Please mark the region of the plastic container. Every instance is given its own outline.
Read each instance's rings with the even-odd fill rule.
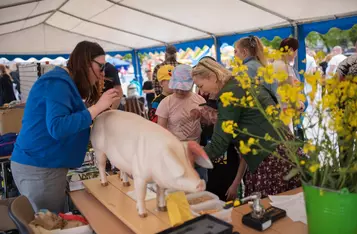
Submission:
[[[211,200],[201,204],[194,206],[196,207],[191,207],[192,212],[194,216],[200,216],[199,212],[209,210],[217,210],[217,212],[209,214],[211,215],[226,222],[232,223],[231,215],[233,208],[233,207],[229,209],[223,209],[225,202],[218,200]]]
[[[196,234],[200,233],[221,234],[232,234],[233,230],[233,226],[230,224],[220,220],[212,216],[208,215],[204,215],[191,220],[190,220],[179,226],[171,228],[168,229],[158,233],[159,234]]]
[[[209,201],[214,200],[218,200],[219,202],[219,197],[216,195],[212,193],[207,191],[204,191],[202,192],[187,194],[186,197],[189,203],[191,208],[193,208],[197,206],[198,205],[203,204]],[[192,204],[191,206],[190,202],[193,198],[194,199],[201,197],[204,197],[202,196],[207,196],[212,198],[212,199],[195,204]]]
[[[357,233],[357,217],[356,213],[357,203],[357,194],[342,190],[340,192],[303,184],[304,193],[308,225],[309,234],[318,234],[322,233],[327,234],[343,233],[344,234]]]

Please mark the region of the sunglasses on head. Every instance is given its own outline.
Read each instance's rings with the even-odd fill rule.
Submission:
[[[100,71],[103,72],[105,68],[105,62],[104,64],[97,62],[99,61],[93,60],[93,62],[94,62],[100,67]]]

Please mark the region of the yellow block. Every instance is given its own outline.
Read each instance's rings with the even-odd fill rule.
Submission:
[[[181,192],[177,192],[169,194],[166,199],[167,204],[167,208],[171,226],[178,226],[191,219],[194,218],[190,210],[190,207],[185,194],[184,192],[180,191]]]

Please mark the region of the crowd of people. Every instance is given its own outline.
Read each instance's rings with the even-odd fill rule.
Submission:
[[[227,120],[231,120],[239,124],[240,128],[263,138],[267,134],[274,138],[276,133],[270,123],[258,110],[232,105],[225,108],[219,97],[224,93],[232,92],[237,99],[244,97],[244,92],[231,72],[211,57],[203,57],[194,68],[187,65],[179,64],[176,59],[176,50],[174,46],[167,46],[164,62],[156,66],[152,75],[152,82],[144,85],[146,104],[149,108],[146,114],[145,102],[134,85],[128,87],[127,97],[123,98],[123,93],[118,75],[114,68],[105,62],[105,53],[101,46],[96,43],[85,41],[78,43],[70,56],[67,67],[57,67],[41,77],[33,86],[26,104],[22,128],[15,145],[11,160],[11,168],[15,182],[21,194],[27,196],[36,211],[43,208],[58,212],[63,211],[65,198],[66,178],[68,168],[81,167],[89,141],[90,127],[96,116],[108,109],[119,109],[135,113],[167,129],[181,141],[195,141],[201,144],[214,165],[214,169],[208,170],[194,165],[197,172],[207,183],[207,190],[216,194],[223,200],[235,199],[243,186],[244,197],[259,191],[263,197],[280,193],[301,186],[298,176],[287,181],[283,179],[291,168],[282,145],[275,146],[262,139],[259,143],[269,151],[250,152],[244,155],[239,151],[239,141],[248,141],[249,135],[240,134],[235,138],[222,130],[222,123]],[[239,39],[235,44],[235,55],[247,66],[250,79],[255,79],[259,68],[269,63],[264,56],[264,48],[259,38],[254,36]],[[303,80],[293,65],[300,45],[295,38],[286,38],[280,43],[280,48],[289,53],[280,60],[272,61],[275,72],[283,70],[288,74],[288,82],[292,83]],[[335,48],[335,54],[326,69],[326,74],[337,71],[342,75],[350,74],[350,70],[356,71],[356,56],[343,60],[339,48]],[[284,103],[276,92],[280,83],[269,84],[262,81],[258,98],[264,106],[279,104],[284,109]],[[286,137],[293,139],[299,134],[293,126],[286,126]],[[296,107],[301,113],[307,108],[308,103],[301,103]],[[6,76],[10,85],[11,79],[6,70],[0,67],[1,74]],[[308,72],[315,72],[313,63],[308,62]],[[272,156],[276,153],[286,160]],[[192,91],[195,83],[198,92]]]

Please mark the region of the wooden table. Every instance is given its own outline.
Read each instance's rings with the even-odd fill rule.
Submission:
[[[122,197],[119,188],[124,192],[132,190],[132,186],[127,188],[122,187],[116,175],[108,177],[111,186],[100,188],[99,179],[98,179],[98,192],[93,196],[95,194],[90,194],[85,190],[71,192],[70,195],[75,205],[87,219],[91,226],[97,234],[126,233],[130,234],[135,233],[153,233],[152,230],[161,230],[165,224],[168,228],[168,218],[166,214],[155,210],[156,200],[147,201],[147,208],[149,212],[149,216],[143,220],[138,217],[135,207],[131,204],[129,205],[127,198]],[[267,230],[263,232],[256,231],[242,224],[242,216],[252,211],[248,205],[243,205],[232,210],[232,222],[234,229],[242,234],[293,234],[307,234],[307,226],[300,222],[294,222],[289,218],[284,218],[276,222]],[[292,195],[301,192],[300,188],[281,194],[284,195]],[[266,209],[270,206],[268,199],[263,199],[262,203]],[[91,181],[89,186],[97,186],[97,182]],[[134,226],[127,221],[131,219],[135,220]],[[104,198],[100,201],[94,197],[102,196]],[[105,203],[107,207],[103,205]]]
[[[80,191],[71,192],[70,196],[73,202],[80,212],[85,216],[93,230],[98,234],[113,234],[117,233],[128,234],[133,234],[134,232],[127,226],[115,216],[93,196],[84,190],[78,190]]]

